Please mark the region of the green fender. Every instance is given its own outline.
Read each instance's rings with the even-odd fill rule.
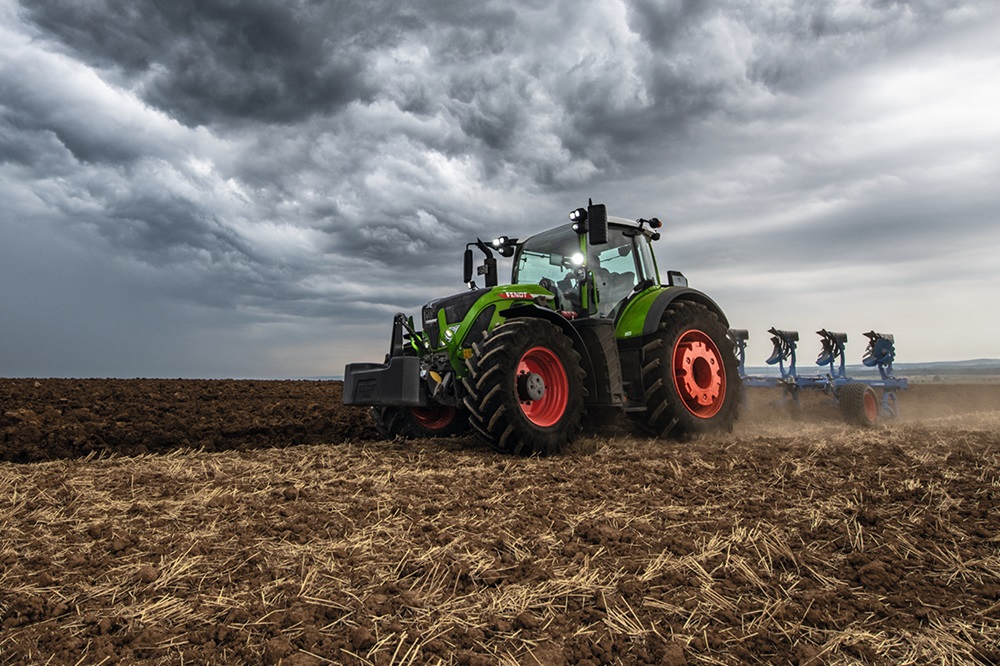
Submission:
[[[712,299],[702,292],[687,287],[659,286],[646,289],[626,304],[616,324],[616,338],[621,339],[639,338],[654,333],[658,328],[665,311],[672,302],[679,300],[696,302],[702,304],[717,315],[724,326],[729,327],[728,320],[722,310]]]

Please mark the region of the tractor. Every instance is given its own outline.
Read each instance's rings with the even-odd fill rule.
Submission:
[[[658,218],[631,220],[608,216],[606,205],[592,203],[570,212],[570,222],[520,240],[502,236],[488,243],[478,239],[466,246],[464,257],[464,292],[430,301],[422,309],[419,330],[412,317],[399,313],[394,317],[389,350],[383,363],[351,363],[345,367],[343,403],[371,407],[379,433],[388,438],[422,438],[464,434],[471,428],[500,452],[549,455],[572,443],[585,424],[596,425],[611,412],[624,412],[640,431],[654,437],[686,438],[706,431],[731,430],[739,411],[741,384],[737,361],[724,312],[710,297],[690,287],[680,271],[666,271],[666,284],[662,284],[651,243],[661,237]],[[512,259],[511,284],[499,285],[496,255]],[[484,259],[477,267],[475,257],[477,248]]]

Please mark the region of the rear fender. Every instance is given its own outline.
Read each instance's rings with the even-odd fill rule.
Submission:
[[[675,301],[687,301],[699,303],[718,315],[722,324],[728,328],[728,320],[722,310],[712,299],[702,292],[686,287],[660,286],[650,288],[628,303],[619,318],[616,327],[616,334],[619,340],[643,337],[656,332],[667,308]]]

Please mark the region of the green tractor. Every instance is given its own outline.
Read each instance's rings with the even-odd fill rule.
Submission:
[[[422,309],[422,331],[401,312],[394,319],[389,352],[384,363],[351,363],[345,367],[343,404],[372,406],[376,423],[383,436],[413,438],[467,433],[470,425],[492,446],[501,452],[552,454],[571,442],[582,429],[585,415],[599,421],[610,410],[624,411],[643,432],[656,437],[683,437],[711,430],[730,430],[737,416],[740,398],[738,366],[725,315],[713,299],[689,287],[682,273],[669,270],[662,285],[650,242],[659,239],[660,220],[609,218],[605,205],[591,203],[570,213],[570,223],[521,240],[501,237],[488,244],[480,240],[466,246],[463,277],[470,290],[428,302]],[[513,258],[511,284],[499,286],[496,254]],[[483,252],[483,264],[475,267],[474,247]],[[473,270],[486,282],[484,288],[476,285]]]

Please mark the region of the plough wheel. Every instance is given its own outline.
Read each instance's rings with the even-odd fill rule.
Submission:
[[[392,406],[371,408],[377,431],[386,439],[393,439],[399,437],[410,439],[445,437],[464,434],[468,431],[468,416],[464,411],[446,405],[437,405],[426,407],[404,407]]]
[[[879,403],[875,390],[866,384],[858,382],[852,382],[844,385],[837,394],[838,403],[842,414],[845,421],[867,427],[873,427],[878,424],[879,410]]]
[[[583,411],[584,375],[579,356],[569,339],[557,326],[544,320],[527,318],[510,320],[485,334],[480,342],[473,344],[473,354],[466,362],[468,373],[463,382],[468,394],[464,402],[470,414],[470,422],[489,444],[501,452],[545,455],[557,452],[574,439],[579,430]]]
[[[643,347],[642,379],[645,391],[647,410],[633,415],[645,431],[657,437],[681,437],[706,431],[731,430],[738,415],[740,387],[737,363],[726,328],[715,314],[702,305],[690,302],[675,302],[668,307],[658,330]]]

